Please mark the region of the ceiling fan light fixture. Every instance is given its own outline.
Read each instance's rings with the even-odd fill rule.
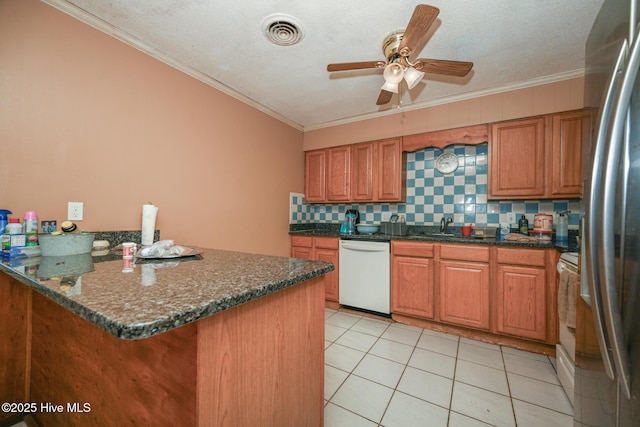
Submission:
[[[398,93],[399,89],[399,83],[391,83],[387,81],[386,80],[381,89],[381,90],[388,91],[386,92]]]
[[[409,89],[413,89],[423,78],[426,73],[419,71],[413,67],[408,67],[404,72],[404,78],[406,82]]]
[[[396,85],[402,81],[404,74],[404,68],[401,64],[395,63],[389,63],[385,68],[383,75],[386,83],[396,84]]]

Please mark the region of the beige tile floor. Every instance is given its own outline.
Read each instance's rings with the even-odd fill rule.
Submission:
[[[327,309],[325,319],[325,427],[339,427],[380,426],[391,427],[530,426],[534,427],[573,426],[572,407],[557,378],[554,359],[541,355],[499,346],[419,328]]]

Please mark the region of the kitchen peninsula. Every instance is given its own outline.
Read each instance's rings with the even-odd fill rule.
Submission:
[[[102,263],[99,256],[80,263],[84,272],[64,271],[65,267],[77,268],[77,258],[68,257],[45,267],[45,256],[39,263],[0,265],[0,401],[31,404],[27,409],[42,426],[109,425],[255,426],[260,425],[323,426],[324,275],[334,269],[331,263],[207,249],[197,256],[176,260],[141,260],[132,271],[123,268],[123,259],[112,256]],[[15,411],[2,411],[0,422],[19,418]],[[63,408],[54,413],[49,408]]]

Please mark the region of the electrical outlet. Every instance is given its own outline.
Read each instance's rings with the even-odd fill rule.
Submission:
[[[68,202],[68,218],[66,219],[73,221],[79,221],[83,220],[83,202]]]
[[[510,212],[506,214],[506,221],[510,224],[515,224],[516,220],[516,217],[514,212]]]

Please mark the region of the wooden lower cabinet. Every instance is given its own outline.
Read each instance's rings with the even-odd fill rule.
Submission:
[[[392,312],[430,319],[434,318],[434,275],[433,244],[420,243],[392,242],[392,264],[391,269],[392,279],[391,300]]]
[[[325,275],[325,299],[331,301],[338,302],[339,294],[339,238],[327,237],[297,236],[291,236],[291,256],[294,258],[300,258],[310,260],[315,260],[333,263],[335,267],[334,271],[330,272]]]
[[[544,269],[520,266],[497,265],[496,278],[497,298],[496,302],[497,320],[497,331],[501,333],[540,340],[544,340],[546,336],[546,298],[545,275]]]
[[[505,345],[510,345],[534,351],[552,352],[557,340],[557,293],[555,287],[557,254],[555,249],[519,248],[482,245],[392,241],[392,316],[399,321],[478,338]]]
[[[555,288],[555,265],[550,250],[540,249],[520,249],[496,248],[495,280],[496,286],[496,330],[500,333],[525,338],[555,343],[556,333],[557,302]]]
[[[483,330],[490,330],[490,306],[489,265],[485,263],[451,260],[440,260],[439,277],[440,303],[440,317],[441,321]]]

